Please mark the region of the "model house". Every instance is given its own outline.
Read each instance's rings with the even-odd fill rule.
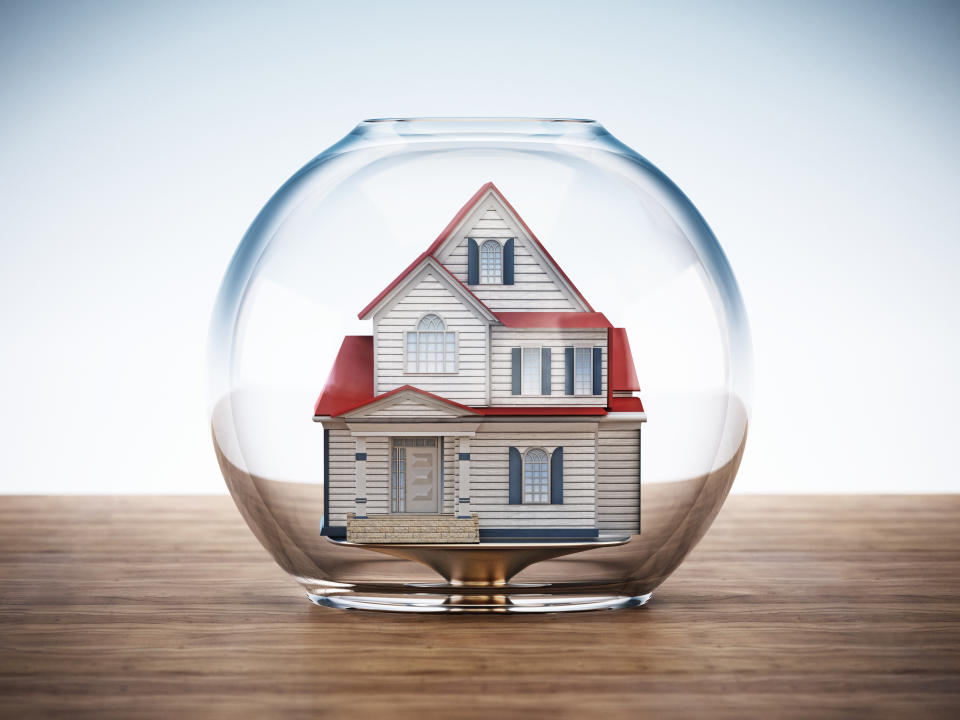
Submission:
[[[488,540],[570,540],[639,533],[641,425],[646,419],[626,331],[613,327],[604,314],[596,312],[496,187],[488,182],[464,205],[435,241],[360,311],[359,318],[372,321],[372,336],[346,336],[313,413],[324,429],[324,535],[365,543],[482,542]]]

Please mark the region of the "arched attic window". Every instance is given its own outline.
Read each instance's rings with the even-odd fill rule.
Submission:
[[[429,314],[421,318],[415,331],[407,332],[407,372],[430,373],[456,373],[456,332],[446,331],[444,320],[435,314]]]
[[[539,503],[546,504],[550,503],[550,484],[548,455],[543,449],[535,448],[527,451],[524,456],[523,463],[523,503],[535,504]]]
[[[499,242],[495,240],[487,240],[480,247],[480,275],[479,280],[480,284],[503,284],[503,249]]]

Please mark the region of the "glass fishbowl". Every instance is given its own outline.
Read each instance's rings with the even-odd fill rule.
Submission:
[[[265,205],[240,243],[223,280],[212,318],[208,364],[211,426],[215,452],[233,500],[258,540],[315,603],[331,607],[436,612],[531,612],[641,606],[703,536],[728,494],[742,456],[748,425],[752,359],[747,316],[731,269],[712,231],[690,201],[664,174],[594,121],[565,119],[369,119],[300,169]]]

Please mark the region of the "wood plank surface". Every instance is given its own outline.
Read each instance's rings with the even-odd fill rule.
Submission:
[[[119,717],[216,717],[457,718],[924,717],[960,717],[960,496],[731,497],[704,541],[642,609],[535,616],[416,615],[338,611],[313,606],[257,544],[228,497],[6,497],[0,497],[0,715],[7,717],[62,716]]]

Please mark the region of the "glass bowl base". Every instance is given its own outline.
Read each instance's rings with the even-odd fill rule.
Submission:
[[[465,594],[406,593],[394,594],[363,594],[346,591],[333,594],[321,594],[307,593],[308,598],[317,605],[334,608],[401,612],[518,613],[533,613],[564,612],[641,607],[651,598],[652,592],[637,596],[621,595],[549,594],[544,595],[497,593],[495,589],[483,594],[474,594],[476,589],[460,588]]]

